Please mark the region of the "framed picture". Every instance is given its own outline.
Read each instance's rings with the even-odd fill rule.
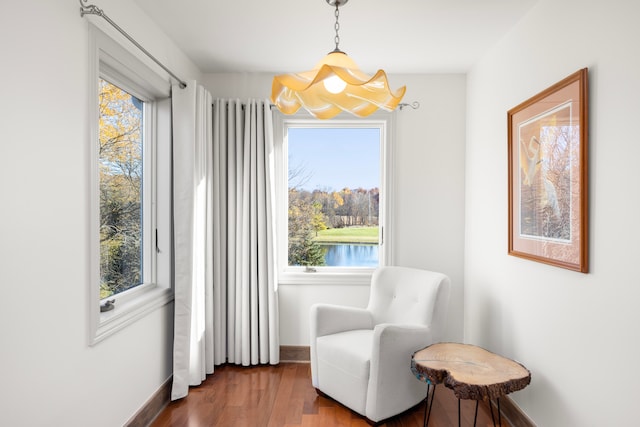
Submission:
[[[508,111],[508,177],[509,225],[508,254],[584,273],[588,273],[588,170],[587,159],[588,135],[588,69],[580,70]]]

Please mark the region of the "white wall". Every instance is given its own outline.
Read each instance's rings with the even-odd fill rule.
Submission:
[[[3,295],[0,299],[0,365],[3,371],[0,392],[0,426],[115,426],[124,424],[171,374],[172,323],[173,307],[169,305],[155,311],[118,333],[93,347],[88,346],[88,119],[88,20],[79,16],[79,2],[70,0],[37,0],[10,2],[3,0],[0,6],[0,49],[2,53],[0,111],[0,278]],[[199,78],[199,72],[137,8],[133,2],[122,0],[100,0],[99,7],[184,79]]]
[[[448,340],[462,340],[463,310],[464,187],[464,164],[466,83],[464,75],[391,75],[390,82],[392,89],[405,83],[407,90],[404,101],[409,102],[418,101],[421,105],[418,110],[406,109],[397,113],[396,137],[393,143],[394,168],[396,173],[394,203],[392,216],[395,233],[394,264],[436,270],[449,275],[452,281],[452,293],[449,317]],[[279,291],[281,345],[309,345],[309,308],[313,303],[322,302],[365,307],[368,301],[368,286],[280,285]],[[238,73],[234,74],[209,74],[204,76],[203,83],[215,97],[248,98],[269,98],[273,75]]]
[[[532,371],[532,384],[511,396],[539,426],[573,426],[636,425],[639,372],[634,367],[640,358],[640,342],[636,328],[640,323],[640,282],[635,269],[640,258],[638,215],[640,196],[637,186],[636,167],[640,146],[634,126],[640,116],[640,56],[638,52],[640,3],[626,0],[541,0],[525,18],[471,70],[468,76],[467,168],[466,173],[465,340],[521,361]],[[506,111],[582,67],[589,67],[590,91],[590,274],[581,274],[507,255],[507,152]]]

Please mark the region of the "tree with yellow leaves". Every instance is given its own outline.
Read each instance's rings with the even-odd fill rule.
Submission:
[[[100,253],[101,299],[142,283],[142,182],[143,176],[142,109],[143,103],[132,95],[105,80],[100,79],[99,102],[100,111],[99,124],[100,221]]]

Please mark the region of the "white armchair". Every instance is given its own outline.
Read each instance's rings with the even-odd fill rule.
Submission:
[[[418,404],[426,395],[426,383],[417,380],[410,371],[410,359],[412,354],[430,344],[441,341],[444,328],[450,290],[450,280],[445,274],[404,267],[381,267],[374,272],[371,280],[370,299],[366,309],[323,304],[317,304],[311,307],[310,330],[310,349],[312,382],[317,391],[330,397],[367,418],[371,422],[376,423],[396,415]]]

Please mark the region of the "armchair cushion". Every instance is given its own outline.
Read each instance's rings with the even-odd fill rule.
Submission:
[[[317,339],[318,345],[317,359],[319,384],[318,388],[328,395],[359,413],[365,416],[366,396],[357,391],[366,388],[369,382],[370,361],[372,352],[374,330],[368,330],[355,330],[322,336]]]

